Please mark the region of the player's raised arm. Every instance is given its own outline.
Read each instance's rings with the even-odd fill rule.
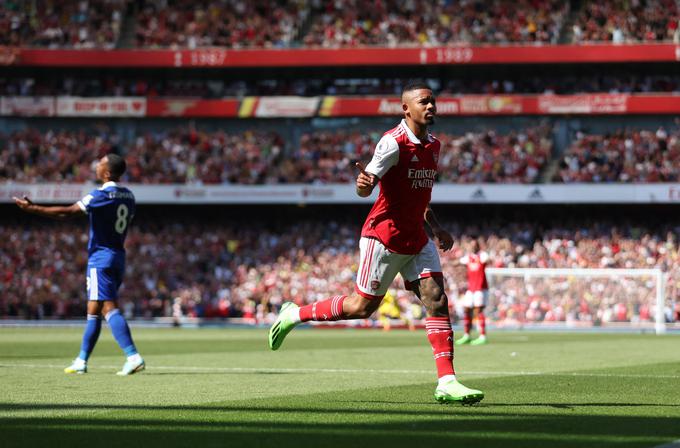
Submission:
[[[83,215],[83,211],[77,203],[67,206],[44,206],[33,203],[28,197],[24,196],[23,199],[13,197],[14,200],[17,206],[26,212],[42,216],[61,220]]]
[[[425,221],[430,227],[436,239],[437,239],[439,248],[445,251],[450,250],[453,245],[453,239],[449,232],[442,228],[438,221],[434,212],[428,204],[424,216]]]
[[[370,196],[374,188],[378,183],[378,179],[376,175],[366,172],[364,167],[359,161],[355,165],[359,171],[356,182],[356,190],[357,194],[361,197],[365,197]]]
[[[354,164],[360,171],[356,181],[357,194],[362,197],[369,196],[382,177],[394,166],[399,162],[399,146],[393,136],[386,134],[381,139],[376,146],[372,159],[365,168],[361,163]]]

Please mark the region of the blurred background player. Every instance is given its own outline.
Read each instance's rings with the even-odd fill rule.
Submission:
[[[393,289],[389,289],[385,295],[377,311],[377,319],[381,324],[384,331],[389,331],[391,328],[391,320],[400,320],[407,326],[410,331],[415,331],[414,313],[409,300],[405,297],[397,298],[397,291]],[[420,307],[420,305],[415,306]]]
[[[377,319],[381,324],[384,331],[389,331],[391,328],[391,319],[401,319],[401,312],[392,292],[388,290],[383,298],[377,311]]]
[[[488,303],[488,285],[485,271],[489,258],[488,252],[480,250],[480,246],[478,241],[475,237],[470,245],[470,252],[459,259],[459,263],[466,266],[467,272],[467,289],[463,299],[464,319],[464,335],[456,341],[456,345],[470,344],[473,345],[480,345],[488,343],[486,335],[486,326],[484,310]],[[479,335],[477,339],[472,340],[470,334],[472,323],[474,317],[476,317]]]
[[[64,219],[84,214],[89,214],[90,230],[88,249],[87,282],[88,303],[87,308],[87,322],[82,341],[80,353],[70,366],[64,369],[65,373],[87,374],[88,359],[96,344],[100,334],[102,315],[107,320],[115,339],[128,358],[118,375],[130,375],[145,369],[145,362],[139,354],[133,341],[127,321],[117,306],[118,290],[122,282],[125,266],[125,253],[124,244],[128,228],[134,216],[136,201],[131,191],[116,184],[127,168],[123,158],[115,154],[109,154],[100,159],[96,167],[96,178],[104,184],[70,206],[43,206],[35,204],[26,197],[22,199],[14,198],[15,202],[23,211],[55,219]]]
[[[428,131],[428,126],[434,123],[436,104],[433,92],[425,82],[411,82],[404,87],[401,98],[404,118],[398,126],[385,133],[377,145],[371,161],[365,169],[358,163],[359,173],[356,182],[357,195],[367,198],[380,183],[380,192],[365,222],[360,238],[360,261],[354,293],[349,296],[339,295],[301,307],[291,302],[284,303],[278,318],[269,331],[269,347],[277,351],[288,333],[301,322],[368,318],[377,310],[390,285],[399,272],[404,279],[406,286],[420,298],[427,310],[426,331],[433,350],[439,379],[434,396],[438,402],[476,403],[485,397],[481,391],[468,388],[457,381],[453,365],[453,336],[439,255],[434,242],[427,236],[424,224],[428,224],[440,248],[445,251],[451,249],[453,242],[451,235],[442,228],[430,207],[431,193],[436,178],[440,144]]]
[[[392,320],[399,320],[403,322],[410,331],[416,331],[416,326],[415,319],[422,319],[422,305],[419,303],[412,303],[410,299],[405,294],[401,294],[394,288],[390,288],[385,295],[376,313],[378,321],[382,326],[384,331],[389,331],[392,327]]]

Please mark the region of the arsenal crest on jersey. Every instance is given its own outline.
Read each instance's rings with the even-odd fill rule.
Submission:
[[[433,157],[435,164],[439,164],[438,163],[439,154],[434,152]]]

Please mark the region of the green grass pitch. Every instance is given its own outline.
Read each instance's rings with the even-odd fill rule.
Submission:
[[[265,329],[133,329],[133,335],[148,365],[146,372],[126,378],[114,375],[125,361],[106,327],[91,360],[88,375],[68,376],[61,371],[78,352],[81,330],[77,328],[0,328],[0,447],[39,446],[97,447],[102,446],[183,447],[403,447],[652,447],[680,440],[680,337],[675,335],[535,333],[531,332],[493,332],[489,346],[456,347],[456,366],[459,378],[467,385],[483,390],[487,396],[479,406],[439,405],[432,399],[436,377],[431,351],[424,332],[295,329],[278,352],[269,352]]]

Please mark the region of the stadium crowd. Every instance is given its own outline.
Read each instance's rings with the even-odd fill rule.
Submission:
[[[475,0],[458,1],[442,0],[436,2],[385,0],[366,2],[355,0],[290,0],[280,1],[208,0],[201,2],[186,0],[80,0],[76,2],[60,0],[40,0],[31,2],[7,1],[0,5],[0,45],[37,46],[52,48],[112,48],[119,44],[123,23],[130,27],[134,38],[122,44],[143,48],[193,48],[217,46],[228,48],[348,47],[369,45],[380,46],[437,46],[459,44],[559,43],[569,25],[574,43],[607,41],[618,42],[680,41],[678,26],[679,13],[677,4],[672,0],[585,2],[572,22],[570,2],[554,0],[493,1]]]
[[[146,318],[162,316],[215,317],[241,317],[254,322],[270,321],[281,303],[288,300],[309,303],[343,291],[351,291],[358,266],[358,226],[334,221],[302,221],[273,228],[260,221],[245,226],[227,222],[201,222],[197,220],[139,218],[129,236],[127,273],[121,294],[123,307],[129,315]],[[477,225],[443,223],[454,234],[456,242],[451,252],[442,253],[442,263],[450,295],[454,300],[465,291],[465,269],[455,263],[473,236],[480,238],[493,267],[634,268],[659,268],[668,274],[666,316],[679,320],[672,312],[680,312],[680,249],[677,237],[679,229],[667,226],[656,231],[622,223],[599,222],[585,225],[557,224],[547,228],[532,222],[496,222]],[[0,231],[9,237],[0,241],[0,316],[32,318],[78,316],[84,312],[84,279],[87,235],[81,224],[36,222],[29,226],[19,221],[0,224]],[[570,277],[547,282],[537,279],[521,282],[511,279],[499,280],[501,287],[494,289],[489,315],[500,324],[536,322],[648,322],[654,319],[654,283],[650,280],[627,277],[617,280],[599,278],[591,282],[580,282]],[[393,286],[396,297],[401,302],[406,293],[399,278]]]
[[[77,2],[40,0],[36,2],[5,2],[0,8],[1,45],[89,48],[111,48],[117,44],[124,15],[129,12],[134,24],[134,45],[139,48],[192,48],[218,46],[227,48],[316,46],[329,47],[371,45],[385,46],[406,45],[441,45],[465,43],[488,43],[533,42],[556,43],[569,9],[569,3],[556,0],[524,0],[520,2],[501,0],[491,3],[480,0],[470,0],[463,2],[440,1],[436,2],[384,0],[370,3],[353,0],[292,0],[273,2],[269,1],[217,0],[198,2],[187,0],[146,0],[139,2],[124,0],[81,0]]]
[[[124,154],[129,164],[125,182],[153,184],[270,184],[293,183],[318,184],[354,182],[353,164],[357,161],[368,162],[382,132],[373,131],[337,130],[333,131],[319,130],[302,134],[297,142],[288,141],[277,132],[249,130],[236,132],[198,130],[194,125],[152,132],[140,132],[127,139],[103,125],[75,131],[63,129],[43,132],[30,128],[0,136],[0,181],[25,182],[88,182],[96,159],[111,151]],[[439,181],[445,183],[530,183],[538,181],[554,157],[559,157],[552,181],[560,183],[636,183],[677,182],[680,178],[680,133],[676,130],[620,130],[603,135],[578,132],[569,147],[559,156],[553,153],[552,125],[545,123],[503,134],[490,130],[458,134],[442,132],[436,134],[442,144],[439,162]]]
[[[576,137],[563,156],[553,181],[569,183],[578,182],[624,182],[628,183],[643,182],[677,182],[680,178],[678,170],[680,163],[680,133],[676,130],[670,133],[661,126],[656,131],[623,129],[603,135],[577,133]]]
[[[216,0],[199,3],[191,0],[144,0],[139,7],[140,11],[136,16],[135,43],[138,48],[187,48],[210,47],[246,48],[250,47],[265,48],[270,47],[279,48],[292,46],[297,35],[309,12],[305,0],[295,0],[280,2],[274,2],[267,0]]]
[[[85,182],[91,179],[94,165],[99,158],[111,151],[123,152],[129,166],[125,178],[127,182],[154,184],[181,183],[196,183],[217,184],[226,183],[249,184],[276,183],[287,179],[277,177],[288,165],[280,160],[284,144],[278,134],[252,131],[230,134],[223,132],[200,132],[190,126],[157,133],[140,133],[130,140],[123,142],[122,137],[105,126],[76,131],[62,130],[42,132],[31,128],[0,137],[0,180],[11,180],[17,182]]]
[[[141,132],[128,142],[104,125],[85,131],[58,130],[42,132],[30,128],[0,137],[0,181],[26,182],[85,182],[90,178],[95,161],[108,152],[116,151],[125,155],[129,168],[124,180],[132,183],[163,184],[171,183],[198,184],[348,183],[354,180],[353,163],[359,160],[368,161],[382,133],[353,131],[318,131],[302,134],[298,145],[287,143],[276,132],[246,131],[235,133],[200,131],[191,126],[159,132]],[[439,162],[441,182],[469,183],[482,182],[528,183],[536,180],[551,155],[550,126],[544,125],[503,135],[490,131],[455,135],[443,133],[437,134],[443,145]]]
[[[583,6],[573,26],[572,34],[574,43],[610,41],[616,43],[669,41],[680,42],[680,32],[677,27],[680,19],[680,10],[677,3],[673,0],[612,0],[603,2],[583,2]]]
[[[439,162],[439,178],[441,182],[462,183],[531,183],[538,180],[540,174],[550,159],[552,151],[552,128],[548,123],[502,135],[492,130],[481,132],[469,132],[461,136],[443,134],[437,135],[442,143]]]
[[[514,2],[503,0],[492,2],[480,0],[427,2],[386,0],[370,3],[354,0],[324,2],[312,15],[310,31],[301,39],[305,46],[338,47],[371,45],[378,46],[435,46],[466,43],[506,43],[529,42],[557,43],[563,23],[569,10],[569,3],[555,0],[525,0]]]
[[[0,46],[14,46],[87,49],[97,48],[110,49],[115,47],[121,32],[121,28],[128,0],[81,0],[77,1],[61,0],[15,1],[11,0],[0,3]]]

